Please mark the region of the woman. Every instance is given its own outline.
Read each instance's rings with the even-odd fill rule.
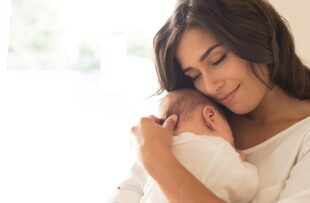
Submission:
[[[260,187],[252,202],[310,202],[310,177],[308,173],[310,169],[310,70],[300,60],[296,54],[292,37],[284,21],[269,3],[264,0],[182,0],[173,14],[157,34],[154,40],[156,67],[161,87],[159,93],[164,90],[171,91],[184,87],[192,87],[210,97],[228,110],[228,117],[235,136],[235,145],[245,153],[247,160],[258,167]],[[141,118],[139,124],[131,129],[138,144],[139,159],[147,171],[157,182],[170,201],[179,203],[210,202],[224,202],[194,178],[173,156],[170,151],[172,136],[177,117],[173,115],[167,119],[163,126],[159,125],[159,119],[153,116]]]

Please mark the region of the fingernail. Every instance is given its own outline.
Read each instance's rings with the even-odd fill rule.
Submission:
[[[173,114],[172,117],[173,120],[176,121],[177,121],[178,118],[176,114]]]

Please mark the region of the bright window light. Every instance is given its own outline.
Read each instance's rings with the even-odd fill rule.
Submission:
[[[9,202],[56,203],[105,202],[120,181],[125,178],[134,160],[130,147],[130,127],[137,122],[139,117],[157,113],[158,97],[147,98],[157,91],[158,86],[152,56],[152,41],[155,34],[164,23],[174,8],[175,0],[78,0],[2,0],[0,12],[0,40],[1,44],[0,55],[0,176],[0,202]]]

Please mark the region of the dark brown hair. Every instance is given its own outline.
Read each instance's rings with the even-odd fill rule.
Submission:
[[[285,21],[266,0],[182,0],[177,6],[173,14],[155,36],[154,41],[154,46],[156,69],[160,85],[159,94],[165,90],[170,91],[186,87],[193,88],[194,86],[191,79],[183,74],[181,67],[175,57],[175,53],[177,45],[185,29],[192,28],[200,28],[209,32],[216,36],[217,40],[225,45],[234,53],[238,56],[248,61],[252,64],[265,64],[269,67],[270,81],[274,84],[276,84],[288,94],[302,100],[305,99],[310,99],[310,69],[304,65],[296,54],[293,39]]]

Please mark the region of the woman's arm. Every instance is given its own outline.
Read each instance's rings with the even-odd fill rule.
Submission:
[[[214,194],[198,180],[178,162],[171,152],[171,147],[173,131],[176,121],[176,117],[174,116],[169,117],[162,127],[159,123],[159,119],[152,116],[150,117],[146,117],[141,119],[138,125],[132,128],[133,135],[137,145],[138,155],[141,162],[147,171],[157,182],[168,199],[172,203],[202,203],[204,202],[213,203],[224,202]]]
[[[135,163],[132,167],[129,176],[119,184],[115,191],[111,194],[109,198],[107,203],[122,203],[126,202],[135,203],[139,203],[143,195],[143,187],[144,187],[147,180],[147,176],[145,172],[142,167]]]

